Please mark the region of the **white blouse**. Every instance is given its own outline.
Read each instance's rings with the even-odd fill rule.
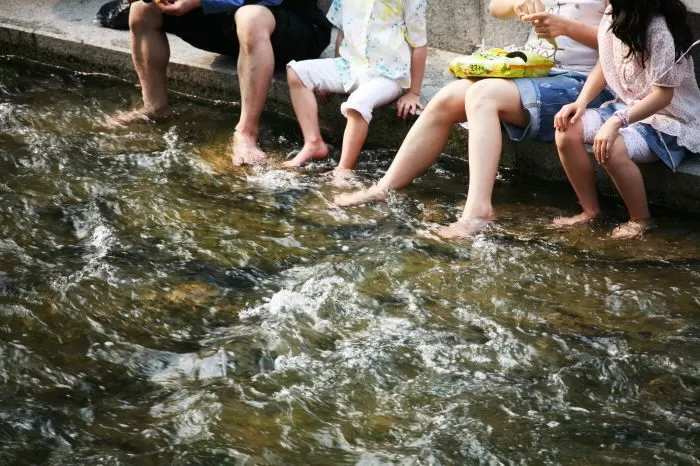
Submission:
[[[411,84],[411,48],[419,47],[427,45],[427,29],[426,20],[427,0],[333,0],[328,13],[328,19],[337,28],[343,32],[344,36],[339,52],[341,59],[337,61],[345,89],[349,90],[357,79],[363,80],[373,76],[382,76],[397,80],[403,88],[409,88]]]
[[[678,144],[695,153],[700,153],[700,90],[695,79],[693,59],[688,56],[676,64],[675,51],[675,43],[663,17],[654,17],[647,30],[649,56],[644,67],[633,57],[625,59],[628,49],[610,30],[612,19],[610,15],[606,15],[599,29],[598,36],[601,67],[609,88],[614,91],[620,101],[629,106],[641,100],[652,92],[654,86],[675,88],[673,98],[669,105],[654,115],[642,121],[663,133],[677,137]]]
[[[557,49],[545,39],[538,39],[532,30],[523,49],[537,53],[554,61],[557,68],[589,74],[597,62],[598,54],[596,50],[565,36],[560,36],[556,38]],[[604,0],[546,0],[544,3],[546,12],[582,22],[589,25],[599,25],[606,7]]]

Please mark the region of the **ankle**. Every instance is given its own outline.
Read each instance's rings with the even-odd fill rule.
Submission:
[[[236,136],[238,136],[247,139],[257,140],[258,134],[258,130],[249,128],[239,125],[234,130]]]
[[[315,138],[305,139],[304,142],[304,146],[310,147],[313,148],[317,148],[322,146],[325,147],[325,143],[323,139],[320,137],[313,137]]]

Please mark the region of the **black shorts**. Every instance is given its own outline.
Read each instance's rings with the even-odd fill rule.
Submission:
[[[276,25],[271,37],[276,69],[283,69],[289,61],[317,58],[329,44],[332,27],[320,11],[297,11],[281,6],[277,7],[268,7],[275,17]],[[239,52],[239,44],[233,12],[205,15],[200,7],[182,16],[164,16],[163,30],[177,36],[197,48],[224,55],[237,57]]]

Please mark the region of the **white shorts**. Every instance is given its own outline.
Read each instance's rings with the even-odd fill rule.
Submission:
[[[659,158],[651,149],[644,138],[644,136],[635,130],[633,126],[620,129],[619,133],[623,138],[630,159],[637,163],[651,163],[659,160]],[[596,135],[605,122],[602,116],[597,112],[593,110],[587,110],[584,114],[582,121],[583,127],[583,142],[587,144],[593,144]]]
[[[306,87],[315,91],[339,94],[350,94],[346,102],[341,105],[341,113],[347,117],[347,111],[351,109],[360,113],[366,122],[370,123],[374,109],[397,99],[403,93],[403,89],[397,81],[389,78],[378,76],[369,77],[365,79],[356,79],[350,89],[346,90],[337,67],[336,59],[328,58],[299,61],[292,61],[286,66],[293,70]]]

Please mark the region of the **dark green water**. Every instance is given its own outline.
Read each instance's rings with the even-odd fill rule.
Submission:
[[[2,59],[0,73],[0,464],[105,465],[207,464],[530,464],[697,464],[700,459],[700,220],[657,210],[659,228],[643,241],[626,244],[607,239],[614,222],[560,232],[546,228],[551,218],[576,205],[567,186],[529,183],[506,172],[495,192],[502,221],[491,235],[452,244],[432,241],[417,234],[431,221],[446,223],[461,211],[467,177],[463,161],[446,157],[389,204],[342,210],[329,205],[337,191],[321,175],[332,162],[300,172],[229,168],[226,146],[237,112],[230,107],[175,101],[181,116],[168,123],[105,131],[93,122],[137,100],[139,91],[114,81],[40,68]],[[278,159],[300,145],[294,123],[265,116],[263,146]],[[390,151],[363,154],[359,177],[369,182],[387,169]],[[608,207],[620,219],[625,214],[614,199]]]

